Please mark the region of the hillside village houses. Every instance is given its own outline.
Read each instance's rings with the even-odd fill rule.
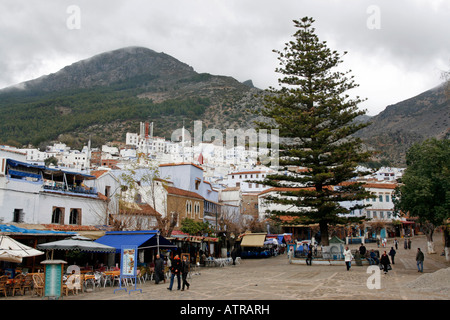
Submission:
[[[47,147],[45,151],[30,148],[22,149],[0,145],[0,223],[19,223],[63,225],[98,228],[116,222],[126,208],[138,217],[136,221],[146,218],[146,228],[157,227],[157,220],[175,212],[179,215],[176,229],[180,229],[180,221],[185,218],[208,222],[216,229],[222,217],[227,216],[233,219],[265,219],[266,211],[271,209],[294,210],[269,203],[263,199],[270,194],[276,194],[276,189],[266,187],[261,183],[267,174],[275,171],[271,168],[257,164],[258,155],[242,146],[234,146],[230,148],[209,142],[202,142],[194,146],[185,137],[182,129],[179,141],[169,141],[153,136],[152,125],[141,123],[139,134],[127,133],[125,144],[106,145],[99,149],[86,146],[81,151],[71,150],[66,145],[59,143]],[[367,182],[367,188],[378,197],[363,202],[371,206],[349,214],[369,217],[372,222],[380,221],[386,226],[380,235],[384,236],[393,229],[388,225],[399,219],[393,216],[392,193],[403,169],[383,168],[376,173],[364,178]],[[151,162],[154,169],[150,183],[135,176],[135,191],[128,190],[121,175],[144,158]],[[58,166],[45,166],[43,162],[50,157],[58,159]],[[290,171],[300,172],[303,168],[289,168],[286,174]],[[409,222],[402,218],[404,228],[400,232],[409,226]],[[128,225],[132,229],[140,226]],[[261,153],[268,154],[266,149]]]

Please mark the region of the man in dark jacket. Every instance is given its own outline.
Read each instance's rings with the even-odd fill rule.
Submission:
[[[363,243],[361,243],[359,250],[361,256],[364,257],[366,253],[367,250]]]
[[[160,256],[159,254],[156,256],[154,273],[155,277],[155,284],[157,284],[161,281],[164,281],[165,283],[164,270],[164,261]]]
[[[419,247],[416,255],[416,259],[418,270],[418,272],[423,272],[423,268],[424,256],[423,252],[422,252]]]
[[[393,246],[392,248],[391,246],[391,249],[389,253],[389,257],[390,255],[391,257],[392,264],[395,264],[394,258],[395,258],[396,251]]]
[[[187,290],[189,290],[190,285],[187,281],[187,277],[189,272],[190,267],[189,263],[190,263],[187,259],[187,258],[186,254],[183,258],[181,270],[182,272],[182,277],[183,285],[181,291],[184,291],[185,286],[187,286]]]
[[[388,271],[388,267],[390,263],[390,262],[389,258],[385,250],[380,259],[380,261],[381,265],[383,266],[383,270],[386,275]]]
[[[171,262],[171,279],[170,284],[168,290],[172,290],[174,279],[175,276],[177,276],[177,282],[178,288],[176,289],[180,290],[181,288],[180,273],[181,275],[181,263],[180,259],[178,255],[177,254]]]

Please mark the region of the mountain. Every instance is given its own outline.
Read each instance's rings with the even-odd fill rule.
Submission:
[[[188,129],[193,127],[193,120],[203,120],[203,129],[214,128],[223,131],[228,128],[247,128],[252,125],[251,118],[255,116],[246,110],[260,106],[259,100],[254,96],[261,91],[253,86],[251,80],[241,83],[231,77],[195,72],[192,67],[166,54],[140,47],[128,47],[96,55],[66,67],[55,73],[0,90],[0,143],[20,146],[28,144],[38,145],[53,140],[63,141],[74,147],[80,147],[91,137],[94,145],[114,140],[124,141],[126,132],[138,132],[139,121],[154,121],[154,134],[169,139],[173,131],[185,124]]]
[[[138,78],[142,80],[159,80],[155,82],[172,82],[181,79],[191,77],[196,74],[193,68],[164,53],[158,53],[150,49],[139,47],[129,47],[100,54],[65,67],[56,73],[40,77],[40,78],[22,83],[19,87],[23,89],[50,92],[59,91],[67,89],[86,89],[99,86],[109,86],[116,83],[127,81]]]
[[[435,137],[439,139],[446,138],[450,138],[450,104],[448,92],[449,89],[448,84],[442,84],[416,96],[392,105],[387,106],[385,110],[370,119],[371,124],[367,127],[359,131],[356,135],[362,138],[367,146],[377,152],[376,156],[378,160],[386,160],[393,165],[402,166],[406,165],[405,155],[407,151],[414,143],[421,142],[429,138]]]
[[[139,132],[139,122],[144,121],[154,122],[154,135],[170,139],[174,130],[184,126],[193,133],[193,120],[203,121],[203,130],[215,128],[225,135],[226,129],[235,128],[247,129],[253,126],[255,116],[252,112],[262,107],[261,89],[255,88],[251,79],[242,83],[231,77],[196,72],[192,67],[164,53],[158,53],[150,49],[139,47],[128,47],[99,54],[66,67],[55,73],[0,90],[0,144],[43,146],[53,140],[59,140],[78,150],[91,139],[93,147],[99,146],[108,141],[125,141],[126,132]],[[362,116],[354,121],[371,121],[370,125],[357,133],[369,148],[377,151],[375,160],[388,162],[393,165],[405,166],[405,153],[413,143],[422,141],[430,137],[449,138],[449,113],[448,86],[441,85],[404,101],[389,106],[377,116],[372,117]]]

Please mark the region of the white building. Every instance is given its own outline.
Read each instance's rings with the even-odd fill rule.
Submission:
[[[105,218],[105,203],[104,198],[98,195],[95,188],[84,187],[84,181],[95,179],[94,176],[54,169],[5,158],[0,158],[0,209],[0,223],[7,223],[11,222],[33,224],[49,224],[89,226],[104,224]]]
[[[81,152],[76,150],[71,150],[64,152],[60,158],[59,163],[59,165],[69,168],[80,170],[84,170],[88,169],[90,164],[89,159],[88,153]]]
[[[363,214],[368,218],[372,219],[372,221],[377,221],[392,222],[394,211],[394,205],[392,197],[395,189],[397,185],[396,183],[368,183],[364,185],[365,189],[371,192],[376,197],[372,199],[368,199],[364,200],[364,205],[371,205],[363,210]]]
[[[229,188],[240,187],[242,193],[259,193],[265,190],[269,189],[269,187],[263,185],[262,182],[265,178],[271,171],[265,170],[249,170],[245,171],[232,172],[227,175],[227,179],[224,182]]]

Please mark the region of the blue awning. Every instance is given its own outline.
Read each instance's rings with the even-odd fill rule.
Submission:
[[[19,161],[11,159],[7,159],[7,164],[12,167],[16,167],[21,166],[30,168],[45,169],[45,166],[39,165],[35,165],[30,163],[24,162]]]
[[[154,247],[158,244],[156,231],[110,231],[112,232],[107,232],[104,236],[94,241],[99,243],[114,247],[116,248],[116,253],[120,253],[121,247],[127,245],[141,247]],[[159,236],[159,246],[167,248],[168,247],[176,247],[162,236]]]
[[[41,175],[33,173],[20,171],[9,169],[8,171],[9,175],[14,176],[25,177],[29,177],[37,179],[41,179]]]
[[[0,232],[3,233],[18,233],[27,234],[46,235],[50,234],[59,235],[63,235],[67,236],[76,234],[75,232],[57,231],[51,230],[29,229],[22,228],[17,226],[13,225],[0,224]]]

